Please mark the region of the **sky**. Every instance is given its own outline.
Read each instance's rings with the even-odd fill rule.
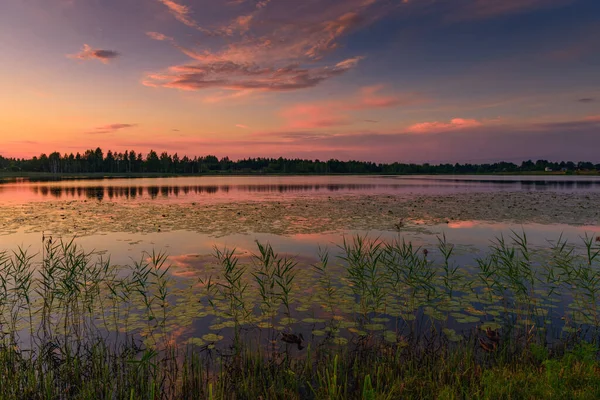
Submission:
[[[0,156],[27,157],[53,152],[74,153],[97,147],[118,152],[132,149],[145,154],[151,149],[193,157],[213,154],[219,157],[289,157],[387,162],[474,163],[538,159],[600,162],[600,0],[0,0]]]

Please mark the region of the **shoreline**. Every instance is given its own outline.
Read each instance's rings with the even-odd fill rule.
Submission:
[[[36,179],[59,180],[124,179],[183,177],[230,177],[240,176],[244,177],[253,176],[537,176],[570,176],[574,177],[581,176],[600,176],[600,171],[592,171],[569,173],[556,171],[554,172],[534,171],[495,173],[463,173],[397,174],[375,173],[283,173],[261,172],[223,172],[184,174],[174,173],[161,173],[157,172],[147,173],[61,173],[57,174],[42,172],[14,173],[4,171],[0,173],[0,185],[3,180],[16,179]]]

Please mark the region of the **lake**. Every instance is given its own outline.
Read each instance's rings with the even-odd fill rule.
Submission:
[[[246,296],[250,311],[263,317],[244,321],[251,327],[266,328],[268,320],[254,275],[260,266],[258,242],[271,245],[279,260],[294,260],[294,283],[290,300],[294,311],[277,308],[274,328],[298,331],[317,340],[327,335],[328,322],[334,315],[342,324],[336,327],[335,339],[341,344],[370,330],[389,336],[411,326],[411,321],[429,318],[436,324],[444,324],[452,341],[479,324],[500,328],[518,313],[518,305],[500,307],[497,302],[504,294],[496,291],[492,300],[480,297],[486,290],[478,265],[487,256],[517,249],[516,265],[522,261],[518,243],[526,233],[529,269],[537,281],[533,290],[542,324],[559,323],[551,336],[560,337],[562,330],[574,328],[562,322],[567,312],[582,310],[581,294],[555,289],[543,269],[561,239],[572,243],[574,251],[583,254],[585,235],[593,242],[600,233],[600,177],[572,176],[255,176],[251,177],[195,177],[37,181],[24,179],[6,180],[0,184],[0,250],[28,249],[36,266],[53,245],[76,237],[76,243],[86,249],[118,266],[148,262],[153,251],[168,254],[171,328],[181,343],[202,344],[224,340],[232,328],[232,316],[220,299],[207,303],[206,281],[223,279],[222,265],[214,258],[215,249],[234,249],[250,289]],[[401,257],[380,265],[374,275],[391,285],[388,278],[395,273],[391,265],[413,265],[418,275],[395,282],[406,294],[390,292],[362,303],[349,258],[354,250],[366,251],[357,237],[369,245],[397,243],[380,257]],[[333,311],[324,309],[324,292],[318,286],[322,279],[317,269],[323,249],[328,248],[333,285],[338,289],[338,307]],[[443,290],[443,253],[440,240],[452,247],[451,263],[456,270],[455,288]],[[408,287],[427,277],[441,294],[449,290],[449,300],[423,292],[409,297]],[[134,311],[127,325],[130,331],[147,338],[147,326]],[[583,318],[571,316],[572,320],[585,325]],[[411,243],[410,257],[403,246]],[[124,268],[118,273],[126,275],[132,271]],[[138,298],[134,307],[144,308]],[[357,310],[357,304],[370,309]]]

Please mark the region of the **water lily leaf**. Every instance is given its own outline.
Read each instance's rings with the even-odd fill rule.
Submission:
[[[475,323],[480,321],[480,318],[473,316],[467,316],[467,317],[456,319],[456,323],[457,322],[462,324]]]
[[[206,343],[205,342],[203,339],[194,337],[193,338],[189,338],[187,341],[187,344],[192,345],[198,346],[202,346]]]
[[[223,337],[224,336],[211,333],[210,333],[202,336],[202,340],[206,341],[207,342],[217,342],[223,339]]]

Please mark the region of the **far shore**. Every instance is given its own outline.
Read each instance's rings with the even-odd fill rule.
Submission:
[[[139,178],[191,177],[212,176],[409,176],[428,175],[451,176],[455,175],[460,176],[600,176],[600,171],[576,171],[572,172],[552,171],[553,172],[539,171],[507,172],[491,173],[455,173],[405,174],[365,173],[275,173],[271,172],[215,171],[191,174],[150,172],[124,173],[59,173],[37,172],[0,171],[0,180],[14,178],[39,179],[66,179],[113,179],[126,178],[130,179]]]

